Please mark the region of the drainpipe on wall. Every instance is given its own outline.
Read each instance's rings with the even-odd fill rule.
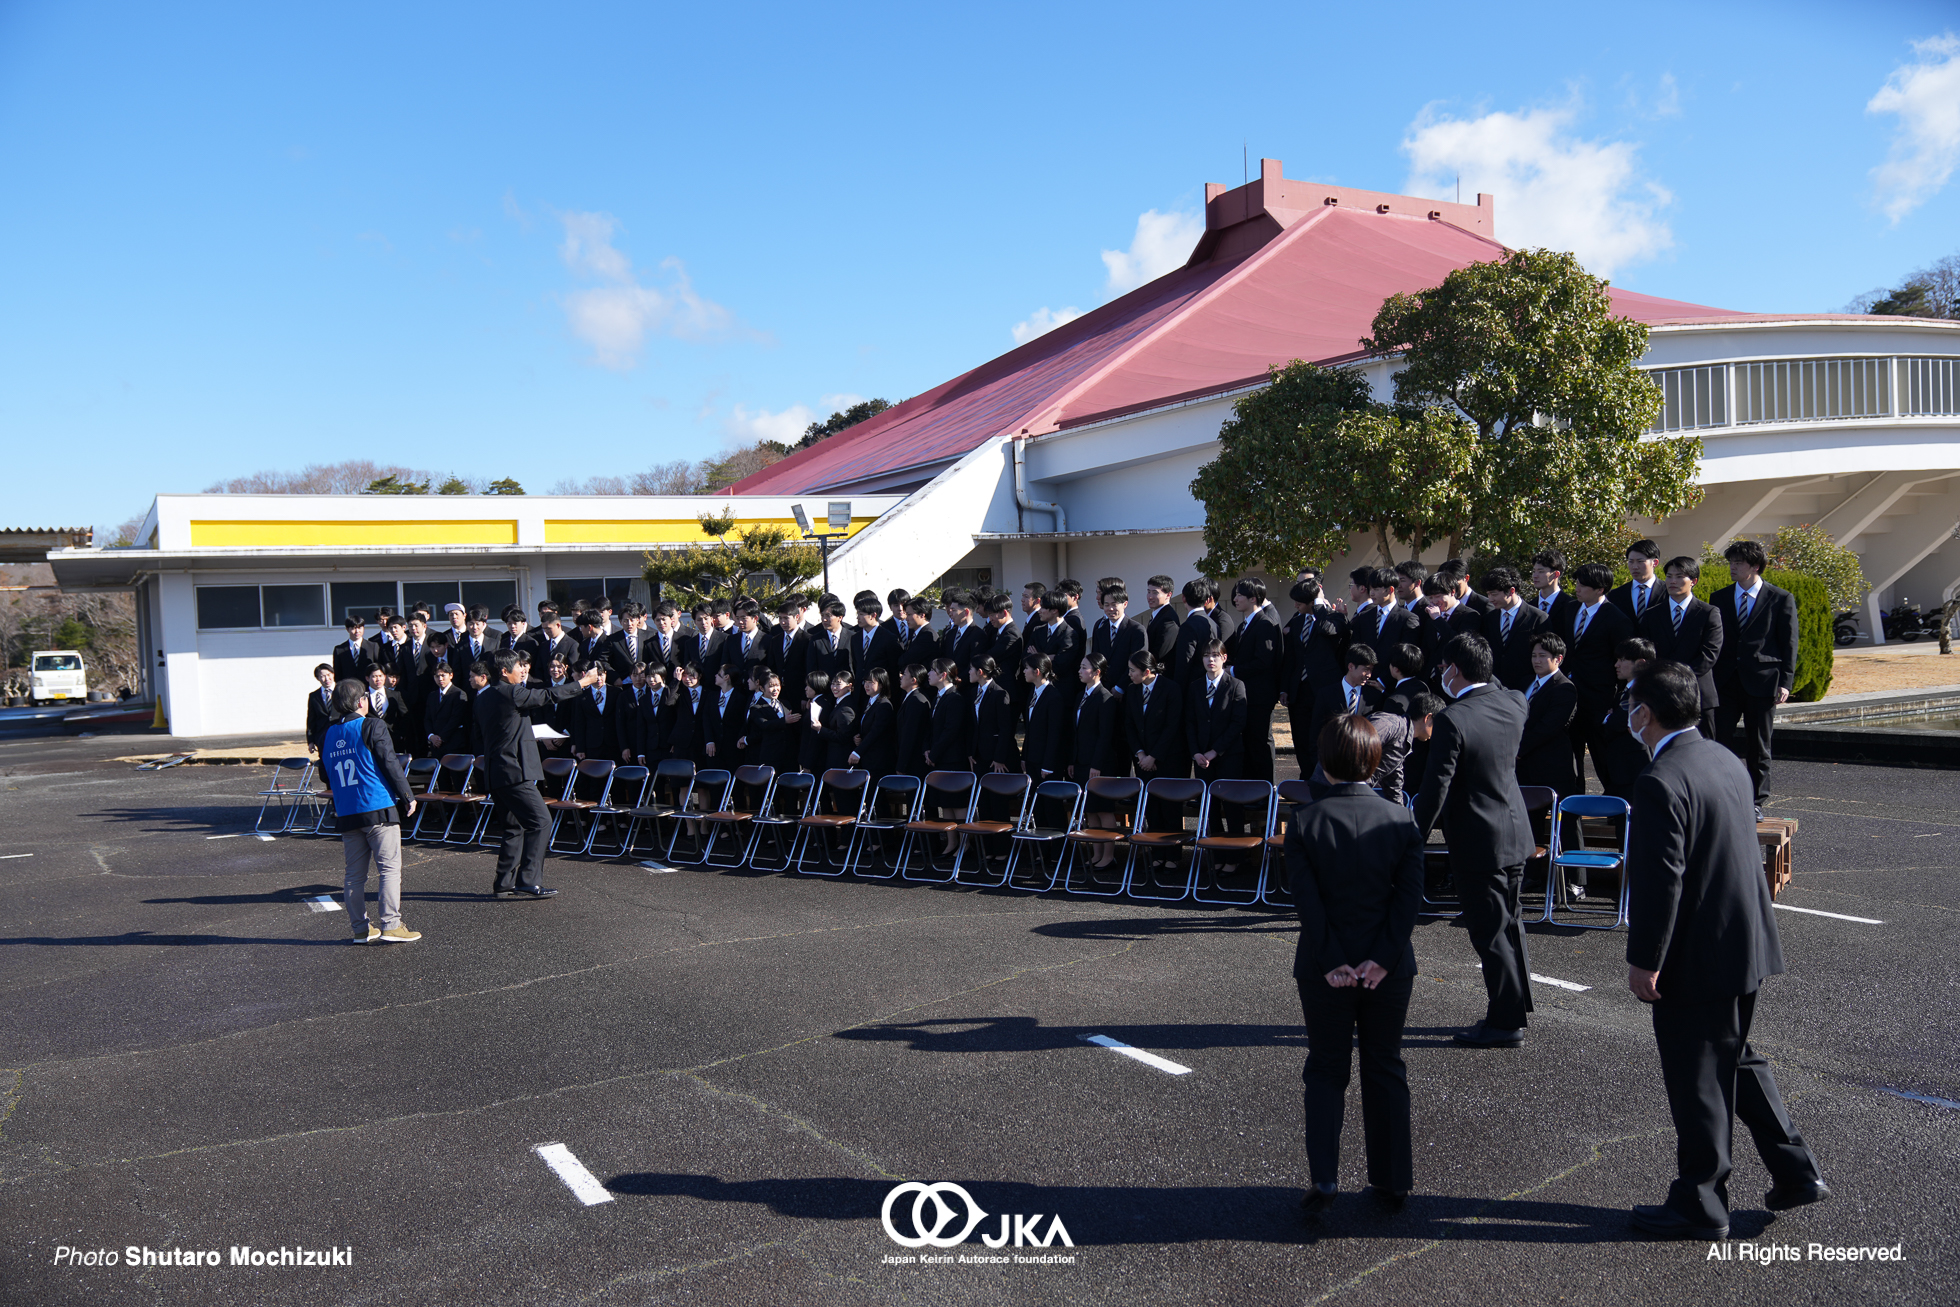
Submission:
[[[1017,507],[1021,510],[1034,510],[1052,514],[1055,532],[1059,535],[1066,535],[1066,519],[1064,510],[1059,503],[1034,500],[1028,497],[1025,474],[1025,447],[1029,437],[1028,430],[1024,429],[1014,441],[1014,479]],[[1058,540],[1056,544],[1057,575],[1064,578],[1068,573],[1066,540]],[[1025,521],[1021,524],[1025,531]]]

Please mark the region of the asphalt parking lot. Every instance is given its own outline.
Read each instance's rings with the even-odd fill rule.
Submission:
[[[1625,1229],[1626,1207],[1663,1196],[1673,1144],[1646,1014],[1628,992],[1617,933],[1533,930],[1539,1006],[1523,1050],[1465,1050],[1448,1038],[1482,1013],[1482,987],[1464,934],[1435,919],[1417,927],[1421,975],[1408,1031],[1419,1188],[1402,1215],[1382,1218],[1362,1198],[1358,1100],[1351,1101],[1341,1204],[1315,1229],[1299,1221],[1301,1038],[1288,919],[1268,913],[552,859],[550,902],[491,902],[489,852],[410,846],[403,911],[425,939],[406,947],[350,946],[344,916],[305,901],[339,889],[338,840],[249,836],[263,768],[194,766],[147,774],[110,761],[129,740],[0,741],[0,987],[0,1301],[12,1303],[1164,1303],[1953,1302],[1960,1107],[1959,899],[1952,887],[1960,773],[1783,764],[1775,813],[1801,819],[1794,883],[1777,915],[1792,973],[1766,985],[1755,1032],[1837,1197],[1776,1218],[1759,1206],[1767,1175],[1739,1138],[1730,1250],[1794,1246],[1798,1261],[1719,1260],[1705,1244],[1646,1244]],[[987,1214],[965,1245],[912,1250],[886,1237],[879,1209],[900,1182],[958,1183]],[[129,1249],[343,1249],[351,1266],[127,1266]],[[1071,1246],[987,1248],[1005,1213],[1048,1235],[1059,1215]],[[1808,1245],[1901,1248],[1899,1262],[1812,1261]],[[1178,1075],[1087,1040],[1095,1034],[1189,1069]],[[569,1183],[536,1150],[550,1143],[593,1178]],[[117,1253],[115,1265],[73,1265],[61,1248]],[[896,1262],[919,1254],[1009,1261]]]

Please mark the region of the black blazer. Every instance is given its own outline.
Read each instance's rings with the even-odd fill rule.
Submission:
[[[1245,684],[1249,701],[1262,705],[1272,705],[1285,688],[1283,681],[1284,658],[1282,629],[1261,608],[1244,621],[1232,635],[1228,649],[1228,667],[1233,677]]]
[[[1574,639],[1578,610],[1576,602],[1564,625],[1556,631],[1567,642],[1568,652],[1561,671],[1577,688],[1578,700],[1575,717],[1584,726],[1590,728],[1612,706],[1619,688],[1615,673],[1616,650],[1621,641],[1636,634],[1632,623],[1618,607],[1602,601],[1589,622],[1582,638]]]
[[[1297,980],[1323,976],[1339,968],[1373,961],[1389,972],[1389,979],[1406,979],[1418,974],[1411,936],[1421,903],[1423,883],[1423,839],[1403,806],[1378,796],[1364,783],[1334,784],[1321,801],[1293,809],[1284,846],[1289,883],[1301,924],[1293,970]]]
[[[1038,697],[1030,691],[1023,755],[1024,770],[1038,782],[1046,776],[1057,777],[1064,772],[1069,760],[1069,714],[1072,707],[1065,688],[1051,681],[1044,684]]]
[[[1737,588],[1732,584],[1716,592],[1711,604],[1721,615],[1723,634],[1714,679],[1718,689],[1732,689],[1757,697],[1771,697],[1778,689],[1789,690],[1794,682],[1798,636],[1798,612],[1794,595],[1763,580],[1747,622],[1738,622],[1736,612]]]
[[[1644,611],[1636,612],[1633,581],[1628,582],[1609,591],[1605,601],[1620,609],[1624,615],[1637,625],[1644,616]],[[1664,601],[1666,596],[1664,577],[1658,572],[1649,584],[1645,603],[1649,609],[1656,602]]]
[[[485,759],[491,790],[542,779],[541,761],[526,709],[544,708],[578,697],[582,688],[573,680],[552,688],[493,682],[473,698],[474,741]]]
[[[1390,653],[1397,645],[1407,643],[1423,649],[1424,635],[1422,622],[1413,611],[1398,602],[1385,618],[1379,609],[1372,608],[1353,623],[1350,629],[1351,640],[1367,644],[1377,655],[1377,672],[1386,676]]]
[[[743,736],[750,693],[745,687],[737,686],[730,691],[726,712],[721,707],[721,690],[704,688],[700,716],[700,728],[703,743],[702,754],[706,757],[706,745],[712,741],[716,751],[708,761],[709,766],[722,769],[731,769],[741,763],[738,741]]]
[[[827,630],[820,629],[810,635],[805,646],[805,675],[818,672],[826,673],[834,680],[841,676],[848,678],[852,676],[851,631],[842,628],[837,634],[835,648],[831,647],[831,636]]]
[[[707,737],[703,732],[703,720],[711,714],[709,703],[715,691],[706,687],[699,687],[700,707],[696,707],[693,694],[687,686],[674,686],[667,740],[670,757],[692,760],[698,769],[713,765],[704,753]]]
[[[898,673],[902,671],[901,648],[898,640],[886,624],[880,623],[869,633],[868,648],[866,642],[866,633],[862,628],[854,627],[847,632],[846,639],[854,684],[863,680],[867,672],[873,668],[882,668],[887,671],[895,687]]]
[[[1248,697],[1243,683],[1228,675],[1222,677],[1215,692],[1207,698],[1205,675],[1201,667],[1185,689],[1184,720],[1186,739],[1186,757],[1216,750],[1217,754],[1210,768],[1200,769],[1205,778],[1236,778],[1243,755],[1245,723],[1248,715]]]
[[[331,659],[336,682],[348,679],[356,679],[365,683],[369,670],[380,662],[380,652],[376,641],[371,639],[365,640],[360,645],[358,656],[350,648],[348,641],[343,639],[333,646]]]
[[[1495,681],[1510,689],[1520,691],[1535,678],[1530,657],[1532,638],[1546,624],[1545,616],[1528,601],[1516,608],[1508,638],[1499,638],[1502,627],[1502,613],[1494,609],[1482,617],[1482,634],[1492,649]]]
[[[1006,625],[996,628],[988,624],[985,629],[988,642],[982,645],[985,653],[995,661],[1000,674],[999,683],[1009,690],[1010,697],[1017,703],[1024,701],[1025,695],[1013,692],[1016,685],[1024,692],[1032,689],[1019,675],[1021,662],[1026,646],[1021,630],[1010,620]]]
[[[1535,592],[1524,596],[1526,604],[1540,610],[1549,625],[1549,629],[1560,634],[1563,639],[1571,629],[1573,614],[1579,605],[1576,596],[1561,589],[1555,593],[1548,612],[1544,607],[1539,596]]]
[[[542,684],[548,682],[551,662],[555,656],[564,656],[568,669],[578,662],[579,642],[567,633],[553,639],[540,629],[528,632],[520,646],[527,653],[531,668],[531,678],[535,683]]]
[[[470,667],[476,662],[488,660],[496,651],[495,639],[487,630],[480,640],[480,650],[473,654],[469,647],[469,638],[467,633],[451,639],[447,659],[453,673],[456,686],[462,688],[469,686],[468,676]]]
[[[858,719],[856,751],[860,759],[858,766],[869,773],[874,781],[897,771],[898,748],[897,725],[897,710],[888,698],[878,698],[868,704]]]
[[[1284,655],[1281,685],[1294,711],[1311,710],[1324,687],[1341,679],[1345,671],[1345,656],[1348,645],[1346,617],[1330,609],[1317,609],[1307,613],[1295,613],[1284,626],[1282,637]],[[1313,624],[1310,630],[1305,629],[1309,619]]]
[[[734,683],[738,690],[750,689],[750,678],[757,667],[767,666],[767,645],[768,633],[759,626],[750,636],[747,651],[743,651],[743,634],[738,626],[727,632],[718,652],[717,665],[732,667]]]
[[[764,639],[765,662],[778,674],[782,682],[782,696],[786,703],[800,703],[804,694],[808,645],[808,636],[800,631],[787,631],[779,627],[766,633]]]
[[[429,749],[439,753],[472,752],[469,728],[471,717],[469,699],[453,683],[447,691],[433,691],[426,697],[421,722],[421,736],[413,742],[421,749]],[[428,743],[428,736],[437,736],[440,742],[434,745]]]
[[[932,707],[927,763],[928,769],[960,771],[968,770],[971,751],[972,714],[966,699],[950,686],[940,691]]]
[[[1180,623],[1173,603],[1167,603],[1148,617],[1146,625],[1146,646],[1157,660],[1167,669],[1174,655]]]
[[[600,645],[600,660],[604,666],[609,686],[619,686],[630,680],[635,668],[635,663],[648,661],[648,646],[658,644],[657,634],[645,628],[630,637],[631,645],[629,649],[629,632],[623,629],[605,638]],[[659,662],[657,657],[651,661]]]
[[[1202,660],[1203,649],[1210,641],[1219,638],[1217,625],[1205,610],[1199,608],[1189,611],[1180,628],[1169,670],[1174,678],[1187,686],[1194,680],[1203,681],[1204,675]]]
[[[745,765],[768,765],[780,773],[797,771],[800,723],[789,724],[790,707],[779,700],[772,702],[757,694],[751,697],[746,707],[743,733],[737,737],[741,743],[742,761]]]
[[[1080,634],[1073,625],[1065,620],[1057,623],[1052,630],[1046,624],[1036,623],[1028,627],[1023,638],[1026,650],[1042,653],[1050,658],[1055,682],[1064,687],[1076,684],[1079,665],[1084,652]]]
[[[717,627],[711,626],[705,630],[696,629],[676,635],[674,662],[683,665],[691,661],[700,669],[703,687],[712,685],[715,672],[719,665],[721,647],[726,633]],[[658,638],[657,632],[652,635],[657,648]]]
[[[1527,699],[1527,715],[1514,768],[1519,786],[1548,786],[1562,798],[1582,792],[1570,731],[1579,705],[1578,687],[1562,673],[1555,673]]]
[[[1184,752],[1182,687],[1167,675],[1158,675],[1146,700],[1141,688],[1133,685],[1124,696],[1127,742],[1133,760],[1140,753],[1153,759],[1154,769],[1149,771],[1137,770],[1135,774],[1146,780],[1162,777],[1179,777],[1188,775],[1190,769],[1189,754]]]
[[[616,761],[621,751],[619,724],[622,707],[620,689],[609,686],[605,687],[605,704],[603,710],[598,706],[596,695],[600,687],[594,685],[576,699],[570,730],[573,751],[587,759]]]
[[[1674,737],[1635,781],[1628,866],[1630,897],[1626,960],[1631,966],[1660,973],[1656,983],[1663,1001],[1697,1002],[1755,992],[1762,979],[1785,970],[1753,816],[1754,787],[1742,762],[1729,750],[1692,732]]]
[[[633,751],[637,760],[651,768],[667,756],[667,731],[673,715],[665,698],[666,691],[621,687],[622,707],[621,749]]]
[[[850,768],[849,757],[856,747],[858,712],[853,702],[848,698],[841,701],[830,694],[819,699],[821,721],[813,732],[822,742],[822,769],[846,769]]]
[[[1145,649],[1148,643],[1148,635],[1142,620],[1127,616],[1123,622],[1113,627],[1106,615],[1098,618],[1091,633],[1089,651],[1103,654],[1106,660],[1105,679],[1107,688],[1120,696],[1127,686],[1128,664],[1132,655]]]
[[[1092,769],[1108,776],[1123,774],[1122,753],[1123,732],[1120,728],[1121,699],[1098,682],[1084,689],[1067,710],[1073,720],[1072,741],[1069,758],[1073,773],[1071,777],[1077,784],[1086,784]]]
[[[307,696],[306,717],[306,738],[309,749],[316,752],[322,747],[325,729],[332,723],[331,699],[333,691],[325,691],[325,700],[321,690],[317,689]]]
[[[968,678],[968,665],[975,656],[982,654],[992,646],[992,632],[976,616],[962,632],[950,624],[938,634],[938,656],[953,660],[955,684],[963,696],[970,696],[972,688]]]
[[[969,715],[975,718],[969,746],[976,772],[986,773],[997,763],[1010,772],[1020,770],[1019,756],[1015,741],[1016,712],[1005,684],[995,680],[989,683],[982,697],[979,687],[975,687],[976,700],[969,708]]]
[[[1347,686],[1343,678],[1323,686],[1316,694],[1308,741],[1296,741],[1296,748],[1303,750],[1303,756],[1317,757],[1318,741],[1328,722],[1349,711],[1346,696]],[[1381,702],[1384,691],[1372,681],[1359,687],[1358,709],[1362,715],[1372,714]]]
[[[1664,597],[1660,602],[1650,605],[1640,625],[1640,634],[1654,643],[1659,660],[1680,662],[1696,673],[1704,712],[1720,705],[1714,674],[1724,644],[1725,627],[1718,612],[1709,604],[1692,597],[1685,608],[1679,633],[1674,629],[1671,600]]]
[[[934,717],[934,701],[926,691],[916,688],[906,694],[897,709],[897,749],[896,774],[923,776],[928,769],[924,755],[931,742]]]
[[[1435,718],[1426,767],[1416,800],[1415,820],[1424,837],[1440,820],[1449,843],[1452,868],[1472,874],[1486,874],[1528,862],[1536,848],[1514,770],[1528,710],[1522,694],[1489,684],[1469,690]]]

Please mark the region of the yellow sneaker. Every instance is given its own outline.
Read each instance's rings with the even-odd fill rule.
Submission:
[[[373,943],[380,939],[383,933],[378,925],[371,923],[363,930],[356,929],[352,934],[351,942],[357,944]]]
[[[410,930],[404,925],[399,924],[395,927],[378,931],[374,937],[383,943],[399,943],[412,942],[421,938],[421,933]]]

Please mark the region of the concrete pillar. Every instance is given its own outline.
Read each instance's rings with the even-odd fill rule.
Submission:
[[[164,661],[157,689],[172,736],[192,736],[204,734],[194,586],[190,574],[166,574],[157,579],[161,617],[160,646]]]

